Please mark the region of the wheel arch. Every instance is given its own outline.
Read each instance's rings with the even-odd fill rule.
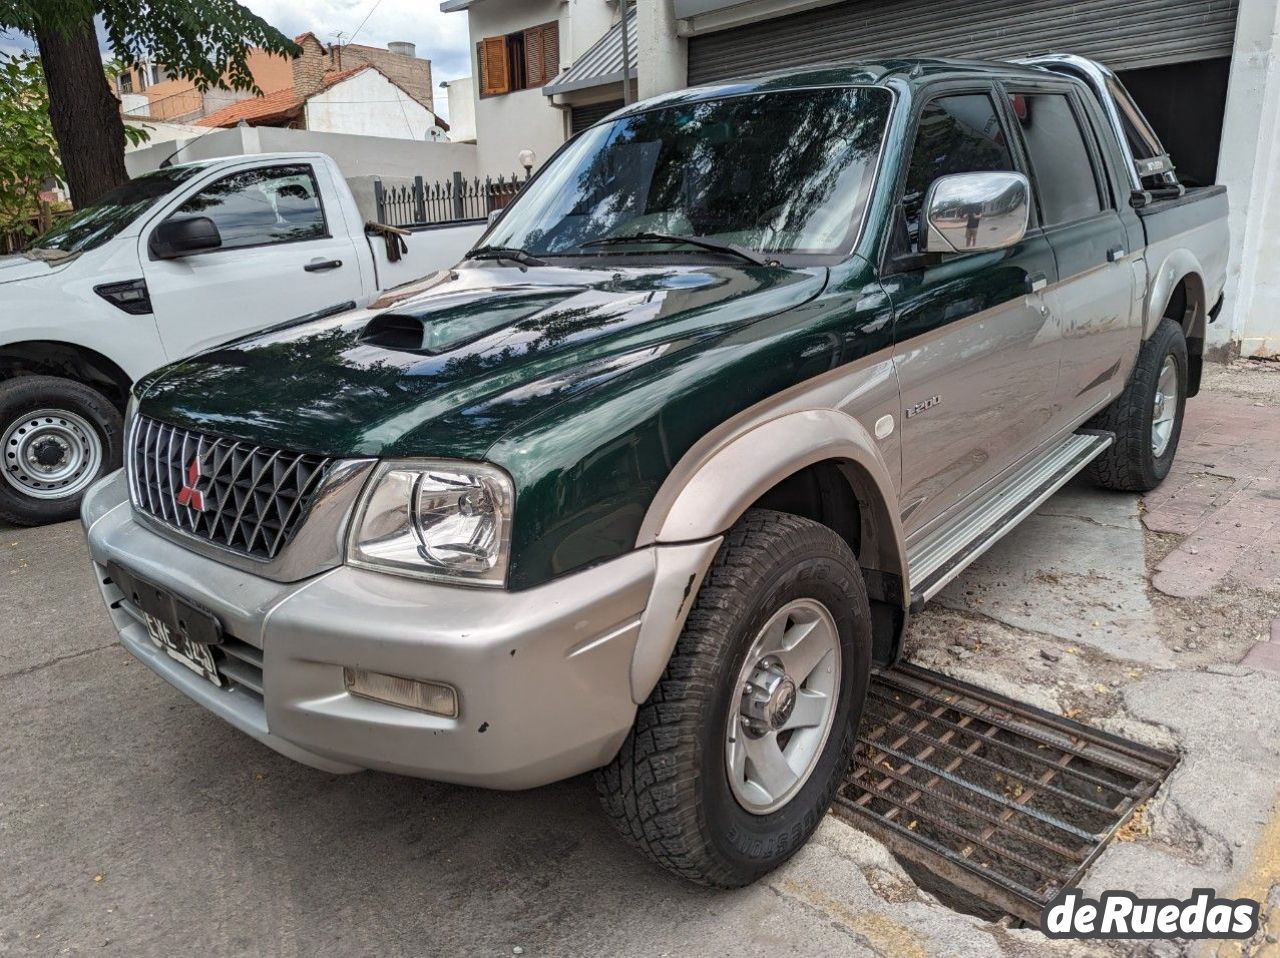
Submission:
[[[632,672],[634,700],[643,702],[659,678],[679,634],[690,604],[727,530],[751,508],[768,503],[770,495],[790,479],[808,470],[823,470],[842,479],[857,508],[856,551],[873,605],[874,658],[884,663],[896,660],[909,606],[906,553],[892,475],[874,439],[856,419],[834,409],[812,409],[788,413],[744,431],[709,451],[692,450],[675,468],[645,517],[636,545],[657,547],[657,574],[653,597],[643,616]],[[831,525],[848,542],[849,531]]]
[[[1169,253],[1159,266],[1152,269],[1150,274],[1153,278],[1147,302],[1143,339],[1149,338],[1163,318],[1169,317],[1179,322],[1188,341],[1196,338],[1203,340],[1208,307],[1203,268],[1194,254],[1186,248],[1179,248]],[[1171,315],[1169,311],[1176,303],[1181,303],[1177,308],[1178,315]]]
[[[103,393],[122,413],[127,402],[132,379],[120,365],[104,354],[77,344],[54,340],[30,340],[0,345],[0,380],[25,375],[46,375],[74,380]]]

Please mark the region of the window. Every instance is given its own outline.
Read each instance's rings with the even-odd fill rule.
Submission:
[[[503,36],[485,38],[477,44],[477,61],[480,78],[482,96],[491,96],[519,90],[539,88],[552,80],[559,73],[558,22],[551,22]]]
[[[909,236],[914,249],[922,206],[929,187],[938,178],[956,173],[1010,171],[1015,169],[1006,136],[999,120],[991,97],[985,94],[962,94],[940,97],[925,105],[920,118],[903,194],[902,204]]]
[[[133,79],[132,72],[127,71],[118,75],[117,80],[118,91],[121,95],[133,93]]]
[[[1097,213],[1102,209],[1097,181],[1088,148],[1068,95],[1063,93],[1014,93],[1010,94],[1011,105],[1021,130],[1035,177],[1043,223],[1047,226],[1075,221]]]
[[[222,236],[222,250],[312,239],[326,235],[326,227],[315,180],[309,165],[259,168],[232,174],[217,181],[199,192],[174,212],[173,217],[206,216],[213,220]]]

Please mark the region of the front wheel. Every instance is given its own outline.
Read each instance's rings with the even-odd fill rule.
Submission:
[[[596,774],[597,788],[610,818],[630,842],[666,869],[703,885],[732,888],[753,882],[795,854],[819,824],[847,770],[867,690],[871,643],[869,604],[860,570],[850,547],[830,529],[804,518],[766,510],[752,510],[729,532],[701,588],[668,666],[615,760]]]
[[[96,479],[120,466],[122,446],[122,421],[118,410],[101,394],[79,382],[54,376],[22,376],[0,383],[0,518],[19,525],[37,525],[75,518],[84,492]]]
[[[1087,426],[1116,433],[1116,441],[1089,465],[1086,475],[1103,487],[1122,491],[1145,492],[1155,488],[1169,474],[1179,441],[1187,393],[1188,365],[1186,341],[1181,326],[1166,317],[1160,323],[1151,337],[1141,345],[1137,361],[1124,391],[1114,402],[1090,421]]]

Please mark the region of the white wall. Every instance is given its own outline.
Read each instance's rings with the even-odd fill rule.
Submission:
[[[261,127],[212,130],[188,140],[174,160],[179,162],[220,157],[280,152],[321,152],[333,157],[351,187],[361,211],[366,219],[376,219],[372,180],[380,176],[388,187],[422,176],[428,182],[449,180],[455,170],[470,178],[477,174],[476,145],[468,143],[435,142]],[[162,143],[125,154],[125,164],[131,177],[154,169],[184,141]]]
[[[479,66],[476,62],[475,45],[483,38],[507,34],[554,20],[560,23],[559,44],[561,70],[566,69],[607,31],[615,19],[615,9],[603,0],[483,0],[472,5],[467,12],[476,95],[475,109],[479,172],[483,175],[509,175],[520,171],[516,157],[522,149],[533,149],[539,166],[566,140],[568,129],[567,112],[553,105],[539,88],[488,97],[479,96]]]
[[[208,128],[189,124],[182,124],[143,119],[135,117],[124,117],[125,124],[144,130],[148,135],[148,140],[136,146],[127,140],[125,150],[126,154],[162,144],[169,144],[170,151],[176,147],[180,141],[189,140],[208,132]]]
[[[469,177],[476,174],[476,147],[472,144],[422,141],[261,127],[215,130],[188,141],[174,162],[271,152],[314,151],[330,154],[347,178],[372,175],[409,177],[421,175],[428,179],[449,177],[456,170]],[[140,149],[126,155],[126,166],[131,177],[152,170],[179,145],[180,141]]]
[[[687,41],[677,34],[677,23],[670,0],[651,0],[637,4],[637,78],[639,98],[645,98],[683,88],[687,85]]]
[[[341,133],[353,135],[401,138],[420,141],[428,138],[428,131],[436,124],[433,114],[375,69],[366,69],[308,99],[304,106],[305,126],[308,131]]]
[[[476,44],[483,38],[507,34],[538,24],[560,19],[562,4],[559,0],[482,0],[467,11],[473,67],[473,76],[477,78],[475,108],[478,170],[486,176],[510,175],[518,170],[517,155],[524,148],[532,149],[541,163],[564,141],[566,126],[562,112],[551,105],[538,88],[488,97],[480,96],[480,71],[475,52]],[[566,36],[562,20],[561,41]]]
[[[449,114],[449,139],[453,142],[473,142],[477,139],[476,116],[476,97],[474,77],[468,76],[448,81],[446,90]]]
[[[1240,0],[1217,179],[1228,187],[1231,212],[1232,254],[1229,262],[1225,309],[1217,322],[1207,328],[1207,345],[1249,356],[1280,356],[1280,9],[1274,0]]]

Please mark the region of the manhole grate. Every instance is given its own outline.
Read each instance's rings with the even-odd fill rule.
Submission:
[[[836,811],[887,844],[895,852],[1012,915],[1038,925],[1042,909],[1062,888],[1073,886],[1138,805],[1152,796],[1176,763],[1176,755],[1140,745],[915,666],[902,665],[873,676],[854,762],[837,798]]]

